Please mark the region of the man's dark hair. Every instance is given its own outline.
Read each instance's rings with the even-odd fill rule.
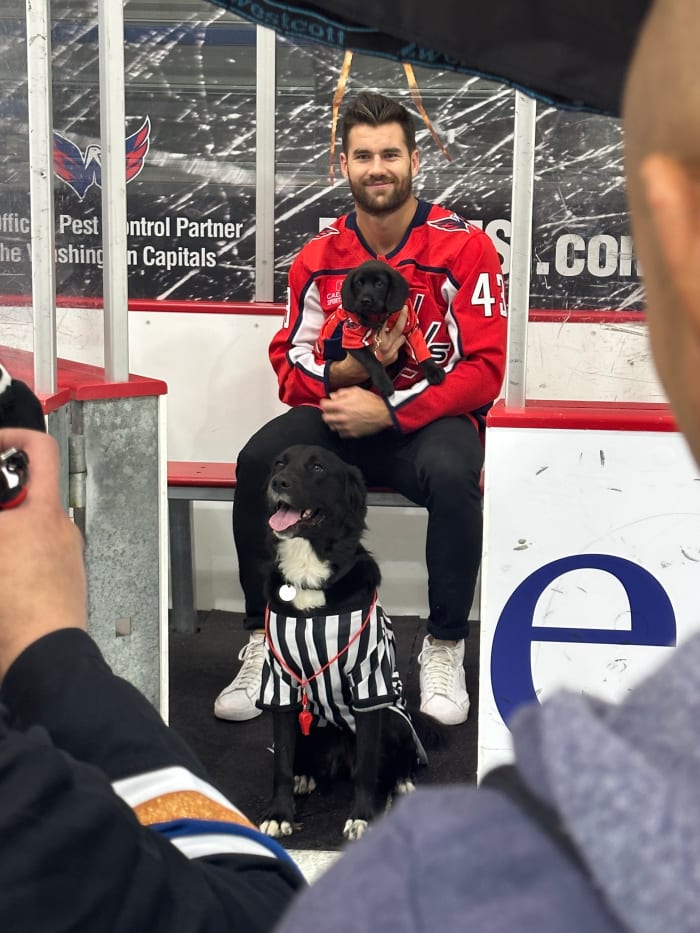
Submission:
[[[405,141],[410,155],[416,148],[414,120],[408,110],[400,104],[380,94],[368,92],[362,92],[344,111],[342,117],[342,151],[347,155],[350,130],[354,127],[362,124],[376,127],[389,123],[397,123],[402,127]]]

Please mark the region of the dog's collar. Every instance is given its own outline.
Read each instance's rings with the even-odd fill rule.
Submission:
[[[297,584],[290,583],[286,580],[278,587],[278,598],[284,602],[293,602],[299,591],[307,591],[313,589],[313,588]]]

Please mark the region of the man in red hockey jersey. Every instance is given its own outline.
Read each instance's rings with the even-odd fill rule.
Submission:
[[[380,94],[363,93],[343,113],[341,169],[349,184],[356,208],[323,230],[300,251],[289,273],[289,304],[283,326],[270,343],[270,358],[279,380],[280,398],[292,408],[260,429],[239,454],[233,525],[250,640],[241,653],[243,664],[235,679],[216,698],[215,715],[238,722],[255,717],[263,655],[263,642],[266,485],[269,468],[279,452],[292,443],[321,444],[360,468],[368,484],[392,487],[428,510],[427,553],[429,618],[421,656],[421,710],[450,725],[465,721],[470,710],[463,665],[464,644],[481,556],[482,526],[480,475],[483,459],[480,419],[501,388],[505,365],[506,313],[501,265],[490,237],[449,210],[417,199],[411,187],[420,164],[412,118],[405,108]],[[393,380],[395,392],[387,400],[368,387],[366,370],[342,348],[342,336],[326,341],[323,361],[314,357],[314,347],[326,319],[339,305],[343,277],[362,261],[379,258],[397,269],[409,282],[410,299],[433,357],[446,371],[441,385],[429,385],[403,348],[406,308],[374,352]]]

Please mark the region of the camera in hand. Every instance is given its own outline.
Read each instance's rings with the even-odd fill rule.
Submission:
[[[28,455],[23,451],[13,447],[0,452],[0,509],[7,509],[17,505],[25,498],[27,492],[28,470]]]

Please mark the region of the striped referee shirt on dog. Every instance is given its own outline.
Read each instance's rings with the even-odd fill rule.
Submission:
[[[324,672],[310,681],[306,687],[310,712],[338,726],[346,726],[354,731],[353,709],[358,711],[397,706],[403,709],[403,689],[396,665],[395,642],[391,622],[376,601],[371,608],[332,615],[317,615],[306,617],[285,616],[270,610],[260,697],[257,705],[263,709],[296,709],[300,707],[302,691],[298,680],[282,667],[271,651],[270,642],[286,667],[303,680],[313,676],[332,658],[343,652]],[[369,611],[370,616],[362,633],[344,650],[361,629]]]

